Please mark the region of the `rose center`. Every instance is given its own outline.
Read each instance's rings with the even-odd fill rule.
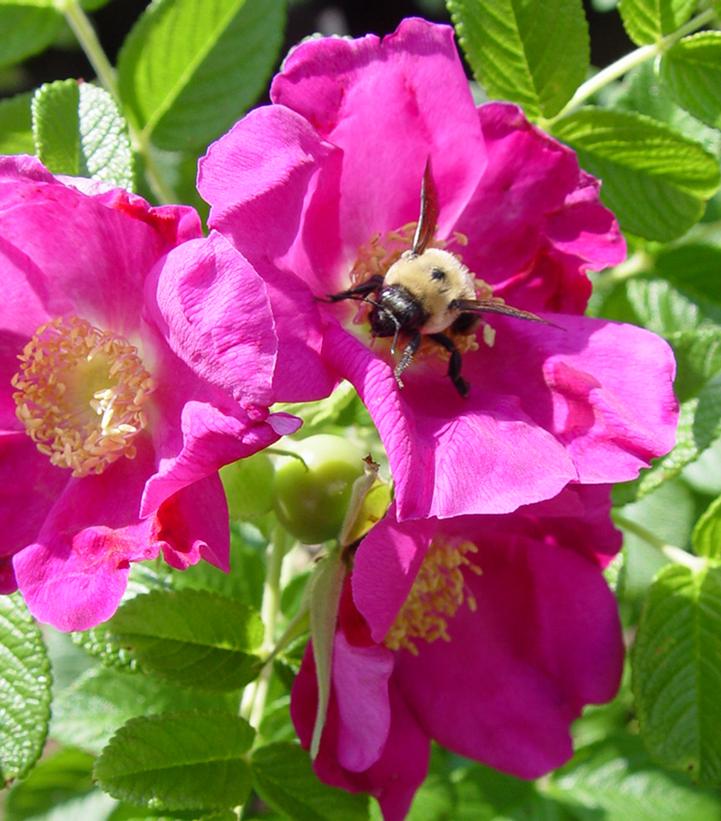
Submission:
[[[420,653],[417,644],[421,640],[430,643],[440,638],[449,642],[448,623],[464,603],[474,612],[476,608],[476,600],[466,585],[464,577],[464,568],[480,576],[482,571],[467,555],[477,553],[477,547],[470,542],[450,543],[434,543],[430,547],[419,570],[409,595],[400,610],[384,641],[385,645],[392,650],[406,649],[414,655]]]
[[[56,466],[71,469],[74,478],[101,473],[120,457],[134,458],[136,450],[132,440],[148,425],[143,406],[154,387],[152,378],[143,366],[136,347],[123,338],[97,328],[79,317],[55,318],[38,328],[19,356],[20,368],[11,381],[17,416],[38,448]]]

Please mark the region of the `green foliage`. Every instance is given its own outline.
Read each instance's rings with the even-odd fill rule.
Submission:
[[[491,98],[509,100],[520,103],[530,118],[550,117],[558,113],[585,77],[589,66],[589,37],[581,0],[503,0],[499,2],[479,2],[475,0],[446,0],[456,27],[461,45],[477,77]]]
[[[41,634],[20,596],[0,596],[0,692],[2,696],[0,703],[0,784],[24,777],[40,756],[46,738],[50,713],[51,683],[50,665]]]
[[[208,713],[164,713],[156,716],[135,718],[126,723],[114,736],[97,761],[94,774],[101,787],[112,796],[130,803],[170,810],[224,809],[244,803],[250,789],[250,770],[245,757],[254,739],[254,730],[242,719],[224,712]]]
[[[157,146],[168,149],[201,148],[225,131],[260,94],[274,64],[281,41],[285,13],[283,0],[269,0],[259,3],[248,0],[154,0],[138,21],[125,42],[118,61],[118,77],[121,96],[134,125]]]
[[[721,558],[721,497],[717,497],[706,510],[697,522],[692,535],[692,544],[695,554],[715,559]]]
[[[563,118],[553,125],[554,136],[575,148],[583,167],[603,180],[602,199],[615,212],[624,229],[647,239],[669,240],[684,234],[703,214],[705,201],[717,191],[719,186],[719,162],[697,143],[680,135],[661,123],[641,115],[590,107]]]
[[[701,784],[714,785],[721,782],[721,667],[714,661],[721,657],[721,567],[698,559],[690,565],[675,564],[664,569],[652,585],[644,607],[633,652],[633,686],[640,724],[645,742],[654,758],[667,767],[685,772]]]
[[[85,801],[94,793],[92,778],[93,757],[77,749],[68,748],[59,750],[39,763],[25,780],[15,785],[8,795],[5,807],[5,821],[23,821],[48,817],[61,818],[64,810],[69,818],[90,817],[89,813],[83,816],[81,808],[87,813],[89,808]],[[97,803],[98,796],[107,809],[115,806],[115,802],[107,796],[95,793],[92,819],[105,817]]]
[[[261,452],[251,457],[239,460],[222,468],[220,473],[228,500],[231,520],[236,521],[251,521],[259,518],[273,509],[273,483],[274,469],[271,461],[267,454]]]
[[[673,32],[689,19],[697,4],[697,0],[620,0],[618,7],[625,27],[632,40],[640,45],[653,43]]]
[[[36,154],[53,173],[90,177],[127,189],[133,188],[133,170],[132,153],[126,127],[110,95],[95,85],[66,80],[43,85],[34,95],[32,103],[33,132]]]
[[[699,119],[708,124],[717,128],[721,126],[721,32],[709,30],[683,39],[672,47],[664,56],[661,66],[661,77],[678,103]]]
[[[171,592],[158,591],[132,599],[120,608],[108,625],[115,641],[130,649],[143,670],[182,685],[222,691],[236,690],[255,677],[257,657],[251,653],[260,647],[263,637],[263,625],[255,609],[235,600],[204,590],[185,589]]]
[[[56,37],[62,24],[62,18],[53,5],[53,0],[0,0],[0,29],[2,33],[0,40],[0,67],[11,65],[45,49]]]
[[[73,744],[91,752],[100,753],[115,732],[131,718],[171,711],[199,710],[204,711],[227,709],[231,713],[237,713],[237,698],[185,688],[140,675],[101,668],[88,670],[73,684],[58,695],[54,701],[51,728],[51,734],[54,739],[69,745]]]
[[[30,154],[34,152],[34,144],[32,134],[31,109],[31,93],[17,95],[7,99],[0,100],[0,154],[19,154],[26,153]]]
[[[278,742],[261,747],[254,751],[252,757],[252,770],[254,787],[263,800],[272,808],[295,821],[334,821],[339,818],[349,821],[365,821],[368,816],[368,796],[354,795],[325,785],[319,782],[312,770],[308,754],[295,744]]]
[[[638,737],[626,734],[618,734],[580,750],[569,764],[554,773],[548,792],[565,802],[572,811],[572,817],[583,820],[598,818],[607,821],[656,821],[660,819],[697,819],[701,821],[711,821],[721,813],[721,799],[715,792],[696,789],[684,777],[666,772],[652,762]]]

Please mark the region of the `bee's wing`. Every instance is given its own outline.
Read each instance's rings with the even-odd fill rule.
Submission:
[[[464,313],[480,314],[489,312],[492,313],[497,313],[519,319],[535,321],[550,325],[555,325],[531,312],[518,309],[508,305],[498,298],[490,297],[492,298],[473,300],[455,300],[449,304],[453,310],[458,310]]]
[[[433,237],[436,227],[439,212],[438,195],[431,169],[430,155],[426,161],[421,188],[421,204],[419,218],[411,249],[414,254],[423,254]]]

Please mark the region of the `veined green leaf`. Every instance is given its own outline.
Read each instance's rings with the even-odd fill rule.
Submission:
[[[19,594],[0,596],[0,691],[2,695],[0,702],[0,784],[7,783],[26,774],[39,758],[45,742],[50,715],[51,683],[50,665],[40,631]]]
[[[651,588],[641,617],[633,653],[633,686],[640,725],[645,742],[654,758],[669,768],[684,771],[695,781],[704,785],[717,786],[721,783],[721,666],[717,663],[721,655],[721,566],[697,560],[697,565],[674,564],[661,571]]]
[[[530,118],[550,117],[558,113],[585,77],[589,66],[589,41],[587,25],[581,0],[499,0],[495,2],[480,2],[476,0],[447,0],[447,4],[458,33],[460,43],[477,77],[492,98],[509,100],[520,103]]]
[[[34,150],[34,144],[32,135],[31,112],[31,93],[24,93],[0,101],[0,154],[32,154]]]
[[[640,45],[653,43],[676,30],[689,19],[697,4],[697,0],[620,0],[618,7],[626,30],[633,41]]]
[[[285,11],[284,0],[154,0],[138,21],[125,42],[118,61],[118,77],[121,96],[137,128],[158,147],[170,149],[200,148],[221,134],[251,105],[262,90],[273,67],[282,39]]]
[[[255,677],[257,658],[252,652],[260,647],[263,636],[263,626],[259,615],[252,608],[237,601],[205,590],[186,589],[172,592],[159,591],[136,597],[123,605],[108,624],[109,631],[116,641],[129,648],[145,671],[178,684],[222,691],[237,690]]]
[[[126,723],[113,737],[98,760],[95,769],[95,776],[102,788],[113,797],[138,805],[150,805],[155,808],[172,810],[223,809],[244,803],[250,789],[250,769],[246,761],[246,755],[254,739],[254,732],[251,726],[241,718],[224,712],[211,713],[164,713],[156,716],[135,718]]]
[[[33,97],[32,106],[33,133],[37,155],[53,173],[89,177],[132,190],[133,176],[132,153],[126,127],[110,95],[102,89],[87,83],[78,83],[74,80],[63,80],[41,86]]]
[[[601,195],[605,203],[616,213],[623,228],[642,237],[666,241],[684,234],[702,215],[705,201],[718,190],[720,178],[719,162],[697,143],[680,135],[667,126],[648,117],[625,112],[586,108],[559,120],[553,127],[554,135],[577,150],[581,165],[603,180]]]
[[[254,751],[252,758],[252,769],[254,786],[261,797],[269,806],[295,821],[335,821],[341,817],[345,821],[368,821],[368,796],[353,794],[322,784],[313,772],[308,754],[295,744],[279,742],[261,747]]]
[[[679,104],[697,118],[714,127],[721,127],[721,31],[706,31],[684,38],[665,53],[661,62],[661,78]]]
[[[0,62],[0,68],[20,62],[26,58],[45,49],[57,35],[62,23],[62,17],[54,6],[52,0],[0,0]]]

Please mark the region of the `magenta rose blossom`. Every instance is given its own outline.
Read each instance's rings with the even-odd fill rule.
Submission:
[[[367,791],[379,799],[386,821],[402,820],[427,772],[431,738],[456,753],[522,778],[535,778],[563,764],[572,754],[569,726],[585,704],[605,702],[615,695],[622,671],[623,646],[615,599],[600,572],[622,544],[610,521],[609,488],[576,486],[564,490],[557,498],[522,508],[512,514],[398,522],[392,511],[360,542],[351,578],[344,588],[334,644],[330,703],[314,769],[323,781],[353,791]],[[292,690],[291,713],[302,744],[309,747],[318,706],[313,654],[310,646]]]
[[[673,446],[677,409],[671,388],[675,365],[668,345],[645,329],[582,317],[591,287],[586,273],[622,261],[626,250],[613,215],[598,202],[599,182],[579,169],[574,153],[528,123],[518,107],[497,103],[475,107],[449,28],[411,18],[382,40],[372,35],[356,40],[329,38],[306,41],[291,52],[272,85],[272,105],[253,110],[211,148],[200,163],[199,191],[211,205],[210,224],[240,250],[266,281],[279,337],[279,354],[273,376],[274,397],[282,402],[324,398],[341,377],[351,381],[367,406],[387,450],[393,475],[399,518],[509,512],[524,504],[555,496],[568,482],[605,483],[627,480]],[[541,314],[554,325],[488,314],[479,329],[455,334],[470,395],[463,399],[447,376],[449,353],[427,336],[404,375],[402,391],[394,378],[390,339],[371,336],[366,303],[346,301],[330,304],[322,299],[383,275],[410,245],[419,214],[421,179],[430,158],[440,206],[433,245],[447,250],[475,274],[478,292],[504,299],[511,306]]]
[[[0,444],[3,481],[0,497],[4,535],[0,552],[0,593],[20,589],[33,615],[64,630],[85,629],[113,615],[125,588],[130,563],[162,555],[171,566],[182,569],[202,558],[221,568],[228,569],[228,510],[217,470],[223,464],[253,453],[298,426],[293,417],[267,414],[276,342],[263,281],[231,250],[237,284],[245,290],[249,317],[242,326],[225,324],[222,306],[199,302],[191,284],[211,285],[218,254],[209,267],[197,215],[190,207],[151,207],[137,196],[85,180],[60,181],[31,157],[0,158],[0,268],[6,294],[0,305],[0,361],[5,389],[0,395]],[[218,358],[218,379],[213,383],[183,363],[174,352],[188,333],[186,315],[192,315],[197,354],[211,358],[219,348],[236,366],[232,388],[222,358]],[[184,318],[175,317],[177,303],[184,305]]]

